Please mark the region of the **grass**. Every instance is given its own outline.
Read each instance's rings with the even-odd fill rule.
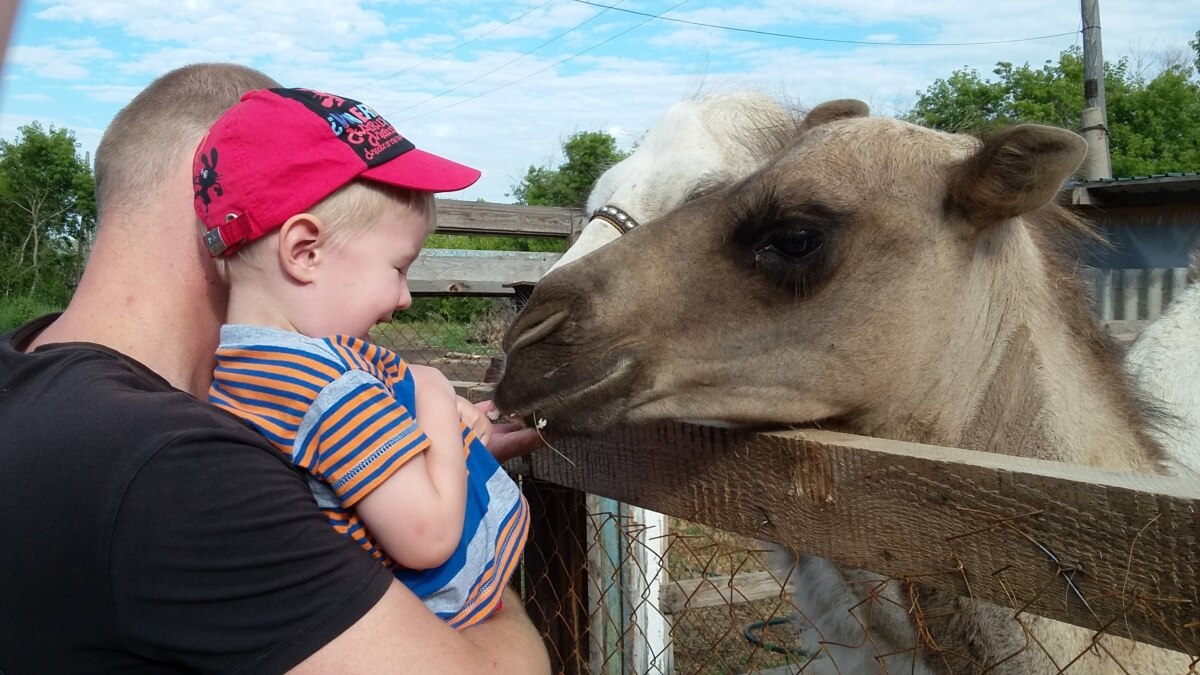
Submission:
[[[496,353],[497,347],[480,340],[480,327],[473,323],[457,323],[435,320],[425,320],[409,321],[395,321],[377,326],[372,331],[371,338],[381,345],[402,353],[412,350],[415,345],[422,348],[476,355],[488,355]]]
[[[8,298],[0,298],[0,332],[6,332],[30,320],[46,314],[62,311],[62,307],[37,298],[21,297],[12,297]]]

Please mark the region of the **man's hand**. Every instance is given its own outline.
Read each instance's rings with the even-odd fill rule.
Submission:
[[[544,441],[541,435],[537,430],[529,428],[517,421],[506,421],[504,422],[493,422],[491,426],[491,441],[485,443],[491,453],[500,463],[529,453],[544,445]],[[493,401],[485,400],[474,405],[490,421],[497,410]]]

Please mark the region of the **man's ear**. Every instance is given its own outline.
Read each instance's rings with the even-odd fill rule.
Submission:
[[[303,213],[290,218],[281,226],[278,238],[278,258],[281,269],[298,283],[309,283],[314,280],[315,271],[324,253],[321,243],[321,231],[324,226],[319,218],[309,213]]]

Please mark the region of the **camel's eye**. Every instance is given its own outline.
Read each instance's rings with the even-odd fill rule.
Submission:
[[[773,253],[795,261],[799,261],[819,251],[824,243],[824,233],[818,229],[806,227],[800,227],[795,229],[778,232],[772,235],[756,253],[760,255],[767,253]]]
[[[732,214],[733,220],[729,251],[735,264],[755,270],[760,278],[798,300],[806,299],[818,292],[835,274],[837,266],[836,246],[843,221],[841,214],[815,201],[787,205],[769,190],[741,202]]]

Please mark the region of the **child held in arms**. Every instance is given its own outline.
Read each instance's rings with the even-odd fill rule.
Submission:
[[[482,621],[499,606],[501,594],[512,575],[528,531],[528,510],[522,494],[485,447],[492,427],[483,412],[457,396],[447,379],[435,369],[413,365],[368,340],[369,329],[412,304],[406,276],[435,222],[434,192],[461,190],[478,180],[479,171],[417,149],[368,105],[311,89],[279,89],[251,91],[212,126],[196,152],[194,165],[195,209],[206,229],[204,242],[230,287],[227,323],[222,329],[209,401],[248,422],[305,472],[312,493],[334,529],[380,560],[437,615],[459,630]]]

